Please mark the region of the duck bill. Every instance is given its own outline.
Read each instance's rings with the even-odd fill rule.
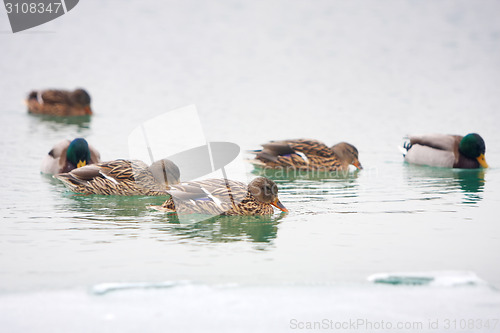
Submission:
[[[77,165],[77,169],[78,168],[82,167],[86,165],[86,161],[82,161],[80,160]]]
[[[354,163],[353,161],[353,165],[359,170],[363,169],[363,168],[360,162],[359,161],[355,161]]]
[[[270,204],[277,208],[284,212],[289,212],[287,208],[277,199],[275,199],[277,200]]]
[[[488,165],[485,159],[485,158],[484,154],[481,154],[478,158],[477,156],[477,160],[481,166],[481,167],[486,168],[488,168]]]

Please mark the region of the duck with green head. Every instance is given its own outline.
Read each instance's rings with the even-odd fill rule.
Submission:
[[[64,140],[55,145],[49,152],[42,161],[41,168],[41,173],[51,174],[55,174],[68,172],[72,170],[86,165],[98,163],[100,160],[100,155],[98,151],[90,145],[88,143],[84,138],[77,138],[72,141]]]
[[[416,164],[440,167],[469,169],[480,168],[488,168],[485,158],[485,142],[479,134],[475,133],[470,133],[465,136],[436,134],[414,135],[408,137],[409,142],[405,143],[402,150],[405,161],[411,164]]]

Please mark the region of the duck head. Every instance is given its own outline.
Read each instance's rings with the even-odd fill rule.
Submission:
[[[488,165],[485,160],[485,142],[479,134],[475,133],[465,135],[460,142],[459,147],[459,151],[465,156],[472,159],[476,159],[479,163],[482,168],[488,168]]]
[[[278,188],[275,182],[267,178],[263,177],[257,177],[249,183],[248,188],[250,193],[259,201],[263,203],[270,204],[274,206],[284,212],[288,212],[284,205],[279,201],[278,196]]]
[[[149,168],[153,175],[156,181],[162,184],[171,185],[180,184],[180,171],[177,165],[171,161],[167,159],[160,159],[162,160],[155,161]]]
[[[66,157],[69,162],[78,168],[86,165],[91,163],[91,156],[88,143],[85,139],[81,138],[75,138],[70,144],[67,149],[66,153]]]
[[[87,115],[91,115],[92,111],[90,106],[91,100],[91,98],[87,91],[83,90],[85,89],[77,89],[71,93],[71,99],[74,104],[79,105],[85,110],[85,114]]]
[[[88,105],[90,105],[91,101],[91,98],[87,91],[83,90],[85,89],[78,89],[74,90],[71,94],[71,97],[74,102],[78,104],[83,106]]]
[[[342,162],[346,164],[351,164],[358,169],[364,169],[358,159],[358,151],[355,146],[345,142],[341,142],[331,147],[331,149],[338,158]]]

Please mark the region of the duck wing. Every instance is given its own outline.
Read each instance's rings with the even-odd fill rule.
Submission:
[[[117,181],[125,181],[129,180],[132,181],[136,180],[139,181],[144,177],[151,177],[151,172],[150,174],[149,168],[145,163],[139,160],[129,160],[119,159],[114,161],[104,162],[99,163],[95,166],[98,166],[102,175],[115,179]]]
[[[116,184],[123,181],[130,180],[134,181],[134,168],[132,165],[132,161],[119,159],[117,160],[88,165],[71,170],[70,172],[57,175],[57,178],[63,180],[69,180],[73,183],[78,184],[84,184],[98,178],[105,178]],[[147,168],[143,162],[144,166],[138,163],[138,171],[145,166]],[[137,163],[141,161],[133,161]]]
[[[426,146],[437,149],[442,150],[449,151],[453,152],[458,151],[458,146],[463,136],[454,135],[436,134],[425,134],[423,135],[412,135],[408,137],[410,141],[411,145],[420,144],[418,145]]]
[[[314,155],[324,157],[330,157],[334,155],[330,147],[326,146],[323,142],[317,140],[305,139],[299,139],[297,140],[288,140],[286,141],[292,149],[296,152],[301,152],[307,155]]]
[[[98,177],[105,177],[101,172],[101,168],[97,165],[89,165],[74,169],[67,173],[63,173],[56,176],[57,178],[61,179],[61,177],[74,180],[74,182],[79,184],[83,184],[94,179]]]
[[[72,103],[69,93],[67,91],[59,90],[46,90],[41,93],[41,98],[45,104],[68,104],[68,105]]]
[[[274,162],[278,162],[279,157],[287,157],[293,154],[297,154],[306,160],[308,156],[312,156],[331,157],[333,154],[330,148],[320,141],[305,139],[273,141],[262,145],[263,149],[255,152],[258,158],[262,160],[266,160]]]
[[[78,193],[86,193],[90,194],[94,192],[88,190],[89,185],[93,184],[97,179],[102,178],[106,178],[106,176],[101,173],[101,169],[96,165],[88,165],[73,170],[69,172],[65,173],[61,173],[53,176],[63,182],[63,184],[67,187],[72,191]],[[117,183],[115,179],[110,178],[112,183]],[[104,179],[103,179],[105,181],[109,181]]]
[[[280,167],[299,169],[321,169],[325,168],[329,170],[338,168],[339,164],[335,155],[331,148],[330,148],[320,141],[307,139],[298,139],[294,140],[274,141],[262,145],[264,149],[253,152],[258,156],[250,162],[258,166],[265,167],[282,168]]]
[[[285,141],[277,141],[275,142],[270,142],[262,145],[263,149],[256,151],[257,158],[274,162],[277,162],[279,156],[284,156],[296,153],[289,144]]]
[[[228,211],[243,200],[246,196],[248,191],[247,185],[236,181],[220,179],[210,179],[208,180],[182,183],[177,185],[174,185],[167,191],[172,197],[163,204],[162,208],[182,213],[189,213],[210,214],[217,215],[222,214]]]

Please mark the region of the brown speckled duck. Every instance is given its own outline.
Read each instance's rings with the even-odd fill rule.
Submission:
[[[73,91],[59,90],[50,89],[52,90],[36,91],[32,91],[26,100],[27,107],[29,113],[57,116],[80,116],[91,115],[92,111],[90,106],[91,100],[90,96],[84,89],[77,89]]]
[[[298,139],[296,140],[272,141],[262,145],[263,149],[255,151],[256,157],[250,162],[258,167],[278,169],[278,168],[308,170],[333,171],[347,171],[350,164],[354,165],[358,169],[363,169],[358,159],[358,150],[352,145],[346,142],[342,142],[330,147],[319,141],[307,139]]]
[[[230,215],[265,215],[274,214],[273,206],[285,212],[289,212],[278,199],[278,186],[271,180],[264,177],[257,177],[247,185],[241,182],[222,179],[214,179],[182,183],[178,185],[173,185],[168,191],[171,196],[163,205],[151,207],[161,211],[191,214]]]
[[[100,163],[79,168],[67,173],[58,174],[55,177],[60,180],[73,192],[85,194],[115,195],[130,196],[137,195],[154,196],[169,195],[166,191],[170,185],[179,183],[180,172],[177,166],[168,159],[164,159],[154,162],[151,166],[147,166],[144,162],[137,160],[129,160],[119,159],[113,161]]]
[[[93,147],[83,138],[77,138],[72,141],[64,140],[55,145],[43,159],[41,165],[41,172],[47,174],[54,174],[70,172],[72,170],[86,165],[98,163],[100,160],[100,153]]]
[[[413,135],[408,137],[409,141],[403,146],[402,150],[405,161],[411,164],[415,164],[451,168],[475,169],[480,167],[487,168],[488,166],[485,159],[485,142],[479,134],[471,133],[465,136],[437,134]]]

